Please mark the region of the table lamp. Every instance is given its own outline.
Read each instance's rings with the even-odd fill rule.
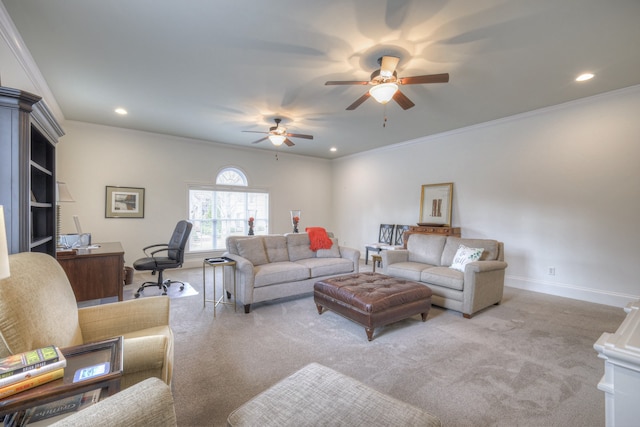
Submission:
[[[60,239],[61,233],[61,207],[60,202],[75,202],[65,182],[57,181],[56,184],[56,188],[57,192],[56,196],[56,235],[57,239]],[[59,249],[62,245],[58,244]]]
[[[2,205],[0,205],[0,279],[6,278],[10,276],[9,262],[8,255],[9,255],[8,250],[4,217],[4,209]]]

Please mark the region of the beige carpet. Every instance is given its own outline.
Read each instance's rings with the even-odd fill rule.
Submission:
[[[375,331],[373,342],[368,342],[363,328],[331,312],[318,315],[311,296],[258,305],[247,315],[240,308],[236,314],[231,306],[219,307],[215,320],[211,303],[204,307],[201,298],[183,298],[172,300],[172,325],[176,340],[173,385],[179,426],[224,426],[228,414],[247,400],[308,363],[317,362],[353,377],[380,391],[427,410],[440,418],[446,426],[604,426],[604,394],[596,388],[605,368],[592,346],[602,332],[616,330],[624,317],[623,309],[507,288],[502,305],[491,307],[468,320],[458,313],[434,307],[424,324],[418,316]],[[201,293],[201,269],[175,271],[171,276],[187,281]],[[328,420],[328,425],[335,425],[340,420]]]

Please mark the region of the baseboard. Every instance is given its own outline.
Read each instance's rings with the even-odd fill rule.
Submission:
[[[524,277],[512,276],[507,275],[505,278],[505,286],[536,292],[579,300],[589,302],[624,308],[630,301],[636,301],[640,299],[640,295],[633,295],[588,288],[554,282],[542,281]]]

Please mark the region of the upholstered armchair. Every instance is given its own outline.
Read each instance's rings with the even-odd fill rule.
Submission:
[[[101,340],[117,336],[124,336],[123,358],[124,362],[124,373],[121,385],[123,389],[150,377],[158,377],[170,386],[172,376],[173,358],[173,334],[169,325],[170,301],[167,297],[151,297],[82,308],[78,308],[73,291],[65,273],[55,258],[45,254],[29,252],[9,255],[11,277],[0,280],[0,357],[50,345],[65,347]]]

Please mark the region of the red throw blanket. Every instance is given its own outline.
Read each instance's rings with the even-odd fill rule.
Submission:
[[[333,242],[329,237],[325,229],[321,227],[308,227],[304,230],[308,233],[310,241],[310,248],[312,251],[316,251],[319,249],[331,249]]]

